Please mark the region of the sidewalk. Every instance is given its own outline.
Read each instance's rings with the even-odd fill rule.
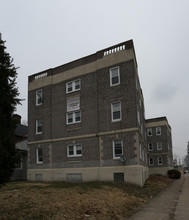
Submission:
[[[189,175],[187,174],[183,175],[181,179],[173,181],[168,187],[159,194],[152,200],[140,211],[133,215],[130,219],[131,220],[182,220],[189,219]]]
[[[189,174],[185,174],[185,179],[183,187],[179,198],[178,203],[176,207],[175,213],[174,220],[188,220],[189,218]]]

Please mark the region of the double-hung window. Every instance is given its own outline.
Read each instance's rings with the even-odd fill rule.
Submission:
[[[163,158],[162,157],[158,157],[158,165],[163,165]]]
[[[66,93],[69,93],[80,90],[81,85],[81,81],[80,80],[76,80],[74,81],[73,81],[66,83]]]
[[[40,90],[37,90],[36,93],[36,106],[43,104],[42,103],[42,97],[43,93],[41,88]]]
[[[154,144],[150,143],[148,145],[148,150],[151,151],[153,150],[153,145]]]
[[[42,148],[37,148],[36,151],[36,160],[37,164],[42,164],[43,162],[43,152]]]
[[[112,122],[119,121],[121,120],[121,102],[115,102],[111,104],[112,119]]]
[[[157,150],[162,150],[162,142],[157,142]]]
[[[152,136],[152,128],[148,128],[147,131],[147,136]]]
[[[81,118],[80,103],[80,97],[77,97],[69,99],[67,101],[67,111],[66,118],[67,124],[70,124],[77,123],[81,122]]]
[[[161,127],[156,127],[156,135],[161,135]]]
[[[82,156],[82,145],[80,144],[76,144],[74,145],[68,145],[67,148],[67,156],[70,157],[77,157]]]
[[[116,159],[118,158],[119,159],[122,154],[123,156],[123,141],[121,140],[114,140],[113,143],[113,158]]]
[[[81,122],[81,114],[80,116],[81,112],[80,111],[76,111],[76,112],[67,113],[67,124],[69,124]]]
[[[36,134],[41,134],[42,132],[42,120],[36,120]]]
[[[149,158],[149,165],[154,165],[154,159],[153,158]]]
[[[120,71],[119,66],[117,67],[111,68],[110,71],[110,86],[119,85],[120,83]]]

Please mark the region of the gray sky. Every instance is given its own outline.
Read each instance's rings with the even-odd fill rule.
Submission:
[[[19,88],[20,98],[26,99],[22,106],[18,106],[17,113],[21,115],[23,120],[27,120],[27,84],[28,76],[46,69],[55,67],[85,56],[89,55],[107,47],[132,39],[134,40],[135,49],[137,60],[140,80],[145,102],[146,118],[166,116],[172,128],[172,134],[174,154],[181,156],[186,155],[186,147],[189,140],[189,73],[189,27],[188,23],[189,19],[189,0],[183,0],[86,0],[0,0],[0,30],[3,40],[6,40],[7,50],[14,59],[15,66],[19,66],[17,84]]]

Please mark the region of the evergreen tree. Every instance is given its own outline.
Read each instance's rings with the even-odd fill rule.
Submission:
[[[9,181],[15,167],[16,162],[16,151],[14,141],[14,133],[16,126],[16,124],[13,118],[13,114],[16,109],[16,105],[21,103],[18,97],[19,94],[18,89],[16,86],[17,70],[13,64],[13,60],[7,52],[6,53],[5,41],[3,41],[1,37],[1,32],[0,34],[0,186],[5,183]]]

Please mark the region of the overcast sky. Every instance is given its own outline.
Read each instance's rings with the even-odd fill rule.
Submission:
[[[3,40],[6,40],[7,51],[14,59],[15,67],[19,66],[18,73],[17,84],[19,88],[20,98],[25,99],[22,105],[18,107],[17,113],[21,115],[23,120],[27,121],[27,94],[28,76],[46,69],[55,67],[85,56],[89,55],[107,47],[132,39],[134,43],[138,66],[138,71],[145,102],[146,118],[166,116],[172,129],[172,134],[174,154],[181,156],[186,155],[187,142],[189,141],[189,23],[189,0],[84,0],[0,0],[0,30]]]

